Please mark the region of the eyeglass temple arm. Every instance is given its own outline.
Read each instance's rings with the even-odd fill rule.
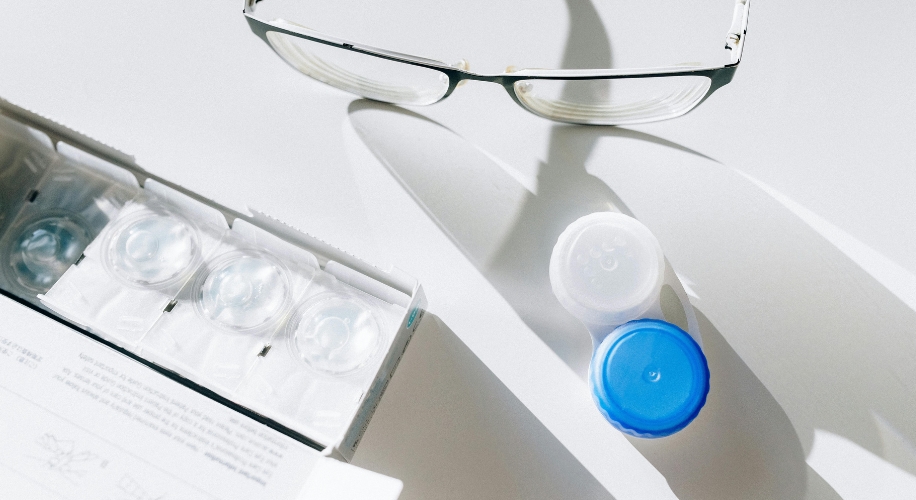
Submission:
[[[249,14],[254,12],[256,4],[262,1],[263,0],[244,0],[244,4],[243,13],[245,14]]]
[[[736,0],[732,24],[727,35],[725,49],[730,51],[730,61],[731,65],[737,65],[741,60],[747,28],[750,0]],[[253,2],[254,0],[248,0]]]

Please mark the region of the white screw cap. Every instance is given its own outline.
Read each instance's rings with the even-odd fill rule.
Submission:
[[[559,237],[551,257],[549,275],[553,292],[561,304],[582,322],[593,325],[618,325],[640,317],[658,301],[663,283],[665,264],[663,252],[657,240],[648,228],[634,218],[615,212],[598,212],[583,217],[570,224]]]

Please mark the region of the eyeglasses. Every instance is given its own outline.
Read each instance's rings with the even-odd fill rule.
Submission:
[[[291,66],[308,76],[339,89],[373,100],[406,105],[430,105],[448,97],[462,81],[473,80],[497,83],[503,86],[515,102],[532,113],[554,121],[594,125],[629,125],[670,119],[686,114],[731,80],[741,60],[747,28],[750,0],[736,0],[734,15],[725,43],[729,63],[719,66],[691,65],[643,69],[615,69],[561,70],[526,69],[498,74],[479,74],[468,71],[466,63],[450,65],[443,62],[371,47],[328,36],[282,19],[267,21],[254,17],[255,4],[262,0],[245,0],[244,13],[251,29]]]

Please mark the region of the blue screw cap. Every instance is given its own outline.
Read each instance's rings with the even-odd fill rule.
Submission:
[[[709,371],[706,359],[700,347],[693,338],[679,327],[661,320],[644,319],[628,322],[618,327],[604,339],[594,353],[590,368],[589,381],[595,403],[606,419],[623,432],[637,437],[652,438],[668,436],[686,427],[699,413],[706,401],[709,390]]]

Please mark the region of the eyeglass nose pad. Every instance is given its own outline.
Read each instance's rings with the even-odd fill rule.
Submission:
[[[470,71],[470,62],[463,58],[458,61],[450,65],[454,68],[464,71]],[[458,83],[456,87],[463,86],[468,80],[463,80]]]

